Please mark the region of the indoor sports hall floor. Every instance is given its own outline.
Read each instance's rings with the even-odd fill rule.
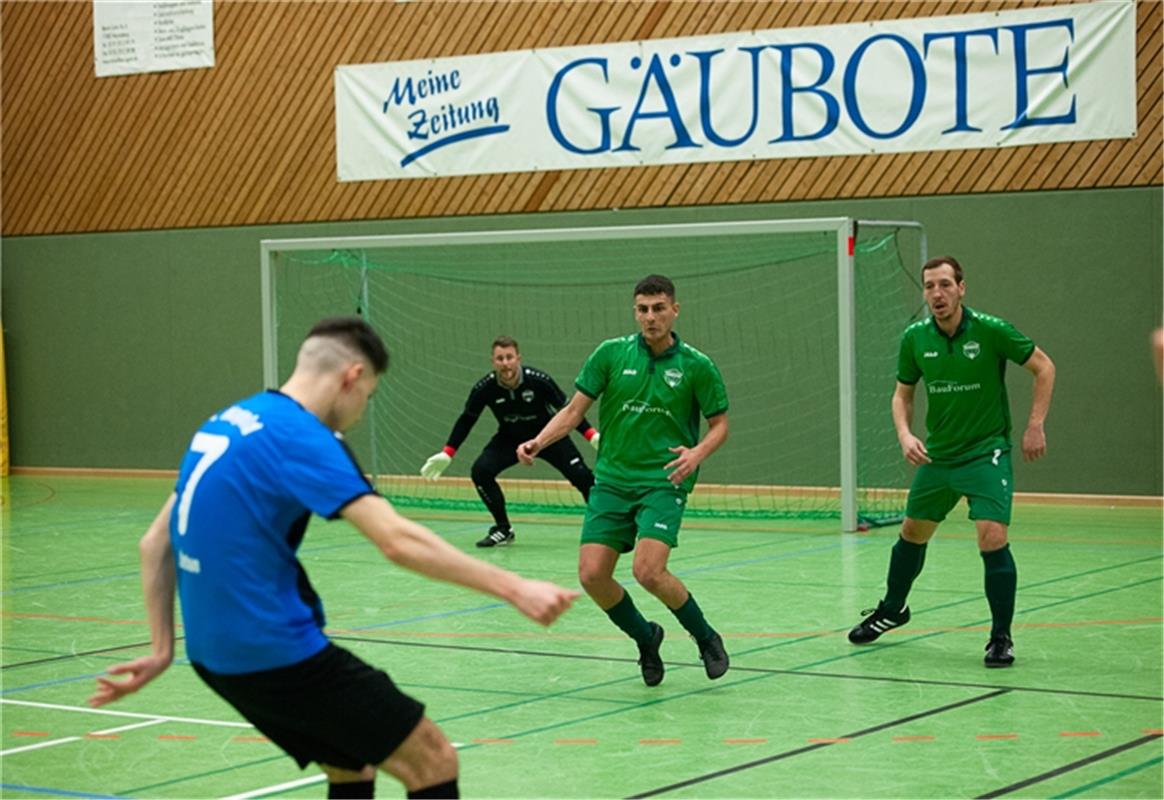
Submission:
[[[547,632],[493,599],[421,579],[387,563],[347,524],[313,521],[300,556],[325,602],[333,638],[391,673],[403,688],[428,703],[428,712],[460,747],[462,792],[469,797],[669,798],[768,797],[1055,797],[1160,798],[1162,786],[1162,534],[1160,509],[1019,505],[1011,535],[1019,571],[1015,667],[989,671],[981,665],[989,618],[972,530],[961,506],[935,539],[911,599],[913,622],[864,649],[850,646],[844,633],[880,595],[894,529],[840,536],[833,523],[689,521],[671,562],[725,638],[733,662],[725,678],[709,683],[678,623],[639,588],[631,588],[640,607],[667,629],[665,682],[652,690],[640,682],[633,647],[586,598]],[[170,489],[170,480],[23,476],[7,479],[3,508],[2,796],[7,797],[325,797],[326,790],[316,772],[301,772],[200,683],[180,652],[172,669],[140,694],[98,712],[85,706],[95,676],[111,664],[144,654],[148,640],[138,582],[136,541]],[[494,552],[473,549],[486,524],[477,516],[426,520],[448,540],[509,568],[574,586],[578,518],[566,516],[516,525],[517,544]],[[378,796],[403,797],[402,787],[381,775]]]

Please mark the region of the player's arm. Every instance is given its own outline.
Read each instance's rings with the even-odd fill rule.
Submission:
[[[466,439],[477,421],[484,407],[483,393],[475,388],[470,393],[464,409],[455,422],[445,446],[439,451],[428,458],[421,468],[420,473],[425,479],[435,481],[440,477],[450,464],[457,450]]]
[[[558,411],[567,404],[566,396],[563,391],[552,377],[546,373],[543,387],[547,395],[546,401],[548,408]],[[599,432],[584,416],[574,428],[597,451],[600,439]]]
[[[1046,439],[1044,423],[1049,410],[1055,378],[1055,366],[1047,354],[1036,346],[1031,355],[1022,366],[1034,375],[1031,408],[1027,426],[1022,439],[1022,448],[1025,461],[1034,461],[1046,454]]]
[[[176,584],[176,570],[168,528],[176,495],[172,493],[139,542],[142,577],[142,584],[151,636],[152,651],[150,655],[131,661],[112,666],[106,671],[111,675],[129,675],[125,680],[116,681],[103,677],[97,677],[97,691],[88,699],[89,705],[96,707],[115,701],[142,688],[163,672],[172,662],[174,646],[174,604]]]
[[[707,418],[708,430],[696,447],[688,448],[684,446],[672,447],[668,450],[677,454],[675,459],[664,466],[664,470],[672,470],[667,478],[677,487],[692,474],[704,460],[717,450],[727,440],[729,431],[727,412]]]
[[[384,497],[367,493],[349,504],[341,511],[342,515],[375,544],[388,559],[405,568],[428,577],[460,585],[505,600],[526,616],[543,625],[548,625],[569,608],[579,594],[548,582],[527,580],[518,575],[467,555],[446,542],[427,528],[398,513]]]
[[[562,438],[579,425],[592,405],[594,400],[580,391],[576,391],[570,402],[561,408],[546,424],[536,437],[521,444],[517,449],[518,459],[529,466],[539,452]]]
[[[931,462],[923,442],[913,434],[912,425],[916,384],[909,384],[898,381],[892,400],[892,415],[898,438],[905,460],[915,466]]]

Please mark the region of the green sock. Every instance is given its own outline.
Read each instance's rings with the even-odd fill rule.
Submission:
[[[688,599],[677,609],[671,609],[672,613],[686,630],[699,642],[705,641],[715,635],[715,631],[709,625],[693,596],[689,593]]]
[[[613,606],[605,611],[612,622],[638,643],[650,643],[652,636],[652,630],[648,622],[638,610],[628,592],[624,592],[623,598]]]
[[[925,560],[926,544],[915,544],[900,537],[892,548],[887,580],[887,591],[882,605],[891,613],[897,613],[905,606],[907,597],[913,582],[922,569]]]
[[[991,638],[1002,636],[1009,636],[1014,613],[1017,581],[1017,569],[1008,544],[997,550],[981,553],[984,565],[984,579],[985,591],[992,615],[992,623]]]

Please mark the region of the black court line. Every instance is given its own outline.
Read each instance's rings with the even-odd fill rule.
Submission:
[[[1074,770],[1144,744],[1161,738],[1161,734],[1150,734],[1109,749],[1024,780],[978,796],[978,800],[999,797]]]
[[[884,676],[804,671],[757,667],[745,667],[732,664],[731,672],[740,672],[849,680],[992,690],[1002,688],[1010,691],[1099,698],[1159,702],[1164,702],[1164,697],[1080,690],[1019,686],[1000,687],[996,684],[907,678]],[[379,639],[339,635],[332,635],[332,640],[447,650],[457,650],[512,655],[518,655],[637,664],[637,660],[632,658],[527,650],[471,645],[456,645],[427,642]],[[702,663],[666,660],[668,666],[702,668]]]
[[[124,650],[151,646],[151,641],[147,641],[92,650],[61,655],[3,665],[0,670],[5,670],[28,666],[38,665],[88,656],[115,652]],[[185,636],[175,636],[175,642],[182,641]]]
[[[821,742],[783,752],[654,789],[641,793],[629,796],[627,800],[650,797],[712,780],[732,774],[834,745],[834,742]],[[992,692],[917,713],[838,737],[844,739],[853,739],[861,737],[923,718],[930,717],[1009,693],[1009,689],[1000,689]]]

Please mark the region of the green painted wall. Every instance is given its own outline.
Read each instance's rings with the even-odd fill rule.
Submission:
[[[7,349],[11,460],[14,466],[174,468],[193,428],[213,409],[261,387],[258,247],[261,239],[429,231],[823,216],[918,220],[927,226],[931,254],[955,254],[967,269],[967,304],[1010,319],[1048,352],[1059,367],[1056,394],[1048,424],[1049,456],[1034,465],[1016,464],[1018,490],[1160,495],[1162,480],[1161,394],[1149,362],[1148,335],[1162,317],[1162,189],[1155,188],[796,203],[760,206],[595,212],[494,218],[461,218],[7,238],[2,241],[2,310]],[[1012,368],[1009,382],[1016,421],[1024,420],[1029,404],[1030,375]]]

